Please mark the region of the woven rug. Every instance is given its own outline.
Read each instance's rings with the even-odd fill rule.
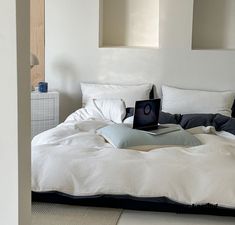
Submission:
[[[100,208],[90,207],[74,206],[66,205],[54,204],[42,203],[32,202],[32,225],[116,225],[123,210],[119,209]]]

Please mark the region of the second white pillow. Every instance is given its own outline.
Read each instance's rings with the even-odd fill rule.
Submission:
[[[173,114],[182,114],[205,113],[210,113],[214,114],[219,113],[223,115],[231,117],[231,110],[232,106],[235,96],[235,92],[230,91],[226,91],[220,92],[210,91],[192,90],[182,89],[166,86],[162,86],[162,99],[163,97],[162,106],[162,111],[167,112]]]

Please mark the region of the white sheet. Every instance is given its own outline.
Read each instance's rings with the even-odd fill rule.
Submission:
[[[227,207],[235,208],[235,136],[225,132],[217,133],[210,127],[207,128],[201,127],[189,130],[198,138],[202,141],[203,145],[189,148],[177,147],[170,147],[155,149],[149,152],[143,152],[127,149],[115,149],[101,137],[94,133],[96,129],[111,123],[102,119],[82,120],[81,117],[78,121],[70,120],[53,129],[39,135],[35,137],[32,143],[32,190],[36,192],[57,191],[71,195],[78,196],[90,196],[100,194],[122,195],[126,194],[138,197],[160,197],[164,196],[181,203],[188,204],[204,204],[209,203]]]

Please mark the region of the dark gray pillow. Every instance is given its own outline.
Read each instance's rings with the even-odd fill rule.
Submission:
[[[235,135],[235,118],[227,117],[223,115],[219,114],[189,114],[181,115],[175,114],[175,115],[167,113],[161,112],[160,114],[159,123],[161,124],[165,124],[172,123],[181,125],[184,129],[188,129],[199,126],[214,126],[217,131],[225,131]]]
[[[180,117],[183,117],[179,114],[172,114],[164,112],[160,112],[159,117],[159,123],[162,124],[179,124],[182,118]]]
[[[235,99],[232,107],[232,117],[235,118]]]

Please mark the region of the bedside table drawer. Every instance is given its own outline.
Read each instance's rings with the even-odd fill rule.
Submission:
[[[55,127],[59,124],[59,93],[57,92],[50,92],[46,93],[32,92],[31,95],[31,136],[32,138],[36,135],[42,132]]]
[[[51,98],[46,99],[46,98],[42,99],[35,99],[31,101],[31,106],[33,110],[31,112],[31,120],[34,121],[55,120],[55,99]]]
[[[32,129],[31,127],[32,138],[38,134],[43,132],[44,131],[48,130],[55,127],[56,125],[55,126],[55,121],[51,120],[52,121],[32,121],[31,124]]]

